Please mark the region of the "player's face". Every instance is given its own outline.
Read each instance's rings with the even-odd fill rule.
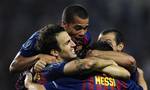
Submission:
[[[76,45],[71,39],[71,37],[69,36],[67,32],[63,32],[59,33],[56,37],[58,44],[61,50],[60,52],[60,56],[66,59],[71,59],[76,57],[77,56],[75,52],[74,48]]]
[[[89,18],[85,19],[83,19],[77,16],[75,16],[74,19],[75,20],[71,23],[67,23],[64,28],[66,29],[69,34],[70,35],[72,36],[70,37],[77,38],[83,38],[88,29]]]
[[[103,41],[105,41],[109,43],[113,49],[113,51],[118,51],[118,47],[116,41],[115,34],[113,33],[108,33],[104,35],[100,35],[98,39],[98,40]]]

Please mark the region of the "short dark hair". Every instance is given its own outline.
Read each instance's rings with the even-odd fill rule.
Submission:
[[[88,14],[87,10],[83,7],[79,5],[72,5],[67,7],[66,7],[63,12],[62,17],[62,22],[65,23],[72,23],[74,19],[75,16],[77,16],[83,19],[87,19],[88,18]]]
[[[113,48],[109,45],[111,44],[109,44],[105,41],[101,41],[99,40],[95,42],[91,45],[91,49],[93,50],[97,50],[108,51],[113,51]]]
[[[49,54],[51,49],[61,50],[60,49],[58,45],[58,41],[57,43],[56,37],[59,33],[65,31],[64,28],[58,25],[52,24],[50,24],[46,26],[39,31],[39,35],[38,39],[36,43],[36,47],[39,51],[41,53]]]
[[[116,42],[117,45],[122,42],[124,43],[125,42],[124,38],[122,34],[118,29],[114,28],[109,28],[111,29],[107,29],[103,31],[99,34],[104,35],[105,35],[109,33],[114,33],[115,34],[115,38]]]

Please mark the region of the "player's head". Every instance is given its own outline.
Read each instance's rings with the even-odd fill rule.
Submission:
[[[62,17],[62,25],[67,31],[71,37],[78,38],[83,38],[86,32],[87,32],[89,21],[89,17],[86,9],[83,7],[79,5],[73,5],[66,7],[63,12]]]
[[[112,28],[114,29],[108,29],[101,32],[98,38],[99,41],[106,42],[112,47],[114,51],[122,51],[124,47],[124,41],[122,33],[117,30],[118,29]]]
[[[61,27],[57,25],[50,24],[50,25],[45,26],[40,32],[39,37],[37,42],[37,46],[39,50],[41,53],[50,54],[55,56],[59,56],[66,59],[71,59],[76,57],[76,55],[74,49],[75,45],[76,45],[71,39],[71,38],[68,34],[64,29],[64,28]]]

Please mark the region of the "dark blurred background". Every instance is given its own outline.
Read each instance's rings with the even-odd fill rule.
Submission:
[[[110,28],[114,27],[120,29],[120,30],[124,35],[126,39],[127,48],[126,49],[129,53],[135,57],[139,66],[144,70],[145,78],[149,87],[150,81],[150,72],[149,67],[150,63],[150,34],[149,36],[150,30],[150,0],[0,0],[0,90],[15,90],[14,85],[15,85],[16,75],[10,73],[8,69],[11,62],[22,45],[32,33],[46,25],[50,23],[60,23],[61,17],[62,12],[65,7],[71,4],[80,4],[84,6],[88,11],[90,15],[90,26],[89,30],[93,36],[93,40],[97,40],[96,39],[99,33],[100,32],[104,29]]]

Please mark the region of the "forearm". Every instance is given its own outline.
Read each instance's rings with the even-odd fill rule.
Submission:
[[[124,67],[130,71],[132,71],[136,69],[136,63],[135,59],[131,56],[125,53],[121,52],[107,51],[105,51],[93,50],[91,54],[89,55],[91,56],[95,56],[100,58],[113,60],[119,65]]]
[[[147,85],[145,79],[140,79],[138,82],[138,83],[143,89],[144,90],[148,90]]]
[[[44,86],[40,84],[33,83],[31,84],[26,88],[29,90],[46,90]]]
[[[98,68],[101,69],[110,65],[113,65],[113,62],[109,61],[105,62],[107,61],[102,59],[100,61],[102,62],[96,62],[99,61],[99,58],[91,57],[92,58],[84,59],[74,60],[67,63],[64,67],[64,73],[70,75],[70,74],[74,74],[79,72],[86,73],[88,70],[88,72],[92,72],[96,69],[94,68]]]
[[[44,85],[32,82],[32,74],[30,73],[26,73],[26,76],[24,81],[24,85],[27,89],[28,90],[46,90],[46,87],[45,89]]]
[[[36,56],[28,57],[24,57],[19,54],[21,53],[18,53],[10,65],[9,70],[12,72],[16,72],[23,71],[27,69],[33,65],[38,59],[38,57]]]
[[[144,73],[142,69],[138,68],[138,70],[137,68],[139,76],[138,79],[138,83],[143,89],[144,90],[148,90],[146,82],[144,78]]]
[[[129,71],[128,71],[122,67],[113,65],[109,65],[111,66],[108,66],[102,69],[98,69],[97,71],[104,72],[102,73],[108,74],[115,78],[123,79],[128,80],[130,78],[130,74]]]

